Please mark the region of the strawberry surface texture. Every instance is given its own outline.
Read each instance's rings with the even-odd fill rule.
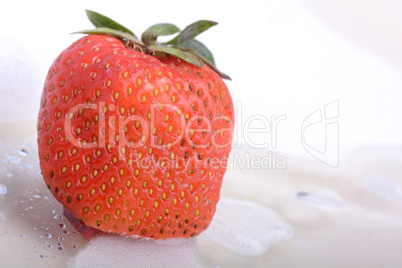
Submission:
[[[54,196],[68,210],[87,225],[100,230],[130,236],[137,236],[156,239],[181,238],[196,236],[207,228],[214,214],[231,147],[234,118],[233,103],[227,87],[218,73],[207,65],[197,66],[169,53],[145,53],[143,49],[135,49],[121,38],[104,34],[91,34],[83,37],[62,52],[51,66],[45,81],[37,124],[40,165],[45,183]]]

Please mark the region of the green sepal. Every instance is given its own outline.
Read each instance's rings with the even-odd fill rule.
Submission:
[[[168,42],[156,45],[155,46],[158,36],[170,35],[181,31],[174,24],[157,24],[152,26],[145,31],[141,37],[143,43],[137,38],[133,32],[116,22],[105,16],[90,10],[86,10],[87,15],[90,20],[97,29],[79,31],[73,33],[90,34],[96,34],[112,36],[122,41],[126,47],[139,51],[146,54],[155,55],[169,54],[201,68],[207,65],[223,78],[231,80],[229,76],[221,72],[216,68],[212,54],[202,43],[193,38],[218,23],[205,20],[201,20],[191,24],[178,34],[175,38]]]
[[[143,44],[134,36],[128,33],[123,32],[116,30],[115,30],[108,28],[95,28],[97,29],[84,30],[72,33],[75,34],[79,34],[77,33],[86,34],[96,34],[112,36],[118,38],[119,40],[126,41],[131,41],[141,46],[143,46]]]
[[[218,70],[216,66],[213,63],[203,56],[196,51],[192,50],[195,52],[192,52],[196,55],[207,65],[219,75],[223,78],[229,80],[231,80],[230,76]]]
[[[86,12],[87,16],[93,25],[97,28],[108,28],[122,32],[127,33],[135,37],[136,41],[138,39],[133,32],[111,19],[103,15],[96,12],[90,10],[86,10]]]
[[[173,47],[157,46],[150,46],[150,48],[156,52],[162,52],[170,54],[175,56],[199,67],[203,67],[205,65],[204,63],[198,56],[191,52],[178,48]]]
[[[216,22],[205,20],[201,20],[193,23],[189,25],[183,30],[180,33],[180,34],[173,39],[166,43],[167,44],[175,44],[182,43],[188,40],[192,39],[201,33],[213,26],[217,24]]]
[[[203,56],[198,52],[192,49],[188,48],[181,48],[184,50],[194,55],[200,59],[204,63],[207,65],[218,74],[223,78],[226,79],[231,80],[231,78],[226,74],[218,70],[216,66],[213,63]]]
[[[176,44],[175,46],[184,48],[188,48],[196,51],[206,59],[214,65],[215,65],[215,62],[212,54],[208,48],[202,43],[197,40],[193,39],[191,39],[184,42]]]
[[[150,27],[142,34],[141,38],[142,42],[146,45],[152,45],[156,44],[157,37],[160,36],[164,36],[174,34],[180,31],[178,27],[173,24],[163,23],[159,23],[161,24],[156,24]]]

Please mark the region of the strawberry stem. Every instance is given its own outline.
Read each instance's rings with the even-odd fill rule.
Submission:
[[[74,33],[89,34],[99,34],[112,36],[117,38],[128,48],[147,54],[152,55],[169,54],[202,68],[206,64],[223,78],[230,80],[229,76],[219,71],[216,67],[212,54],[206,46],[194,38],[217,23],[212,21],[204,20],[197,21],[191,24],[181,31],[177,26],[167,23],[156,24],[148,28],[142,35],[140,41],[133,32],[120,24],[105,16],[94,11],[86,10],[86,14],[96,29],[79,31]],[[165,43],[157,43],[157,37],[162,36],[171,35],[179,32],[179,34],[171,40]]]

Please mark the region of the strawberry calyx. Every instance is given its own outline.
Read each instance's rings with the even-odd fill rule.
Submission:
[[[167,23],[162,23],[156,24],[148,28],[141,36],[141,40],[131,31],[120,24],[105,16],[94,11],[86,10],[86,14],[91,22],[97,28],[93,29],[80,31],[74,33],[89,34],[97,34],[113,36],[118,39],[128,48],[150,55],[159,56],[166,55],[172,55],[201,68],[207,65],[224,79],[231,80],[229,76],[217,69],[211,51],[202,43],[195,39],[196,36],[218,23],[206,20],[200,20],[193,23],[181,30],[173,24]],[[174,38],[167,42],[157,42],[158,36],[167,36],[177,34]]]

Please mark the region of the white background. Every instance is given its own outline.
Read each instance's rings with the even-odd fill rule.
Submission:
[[[198,37],[210,48],[220,69],[232,77],[232,81],[227,83],[235,103],[241,102],[242,107],[241,114],[244,121],[254,115],[262,115],[270,120],[272,116],[286,115],[287,119],[280,122],[278,128],[276,150],[291,153],[305,157],[311,157],[304,149],[301,142],[301,124],[311,113],[333,101],[339,100],[339,142],[341,158],[355,148],[367,145],[383,144],[393,146],[402,145],[401,117],[402,113],[402,74],[402,2],[387,0],[329,0],[325,1],[303,0],[235,1],[152,1],[64,1],[3,1],[0,5],[0,121],[36,120],[41,91],[48,68],[59,53],[80,36],[69,33],[93,27],[85,16],[84,9],[90,9],[111,17],[132,30],[139,36],[148,26],[160,22],[171,22],[182,28],[194,21],[202,19],[216,20],[219,24]],[[322,149],[325,143],[325,130],[318,128],[308,133],[309,144]],[[251,136],[253,142],[258,144],[270,142],[270,133]],[[237,136],[237,142],[245,143]],[[262,125],[254,122],[257,127]]]

